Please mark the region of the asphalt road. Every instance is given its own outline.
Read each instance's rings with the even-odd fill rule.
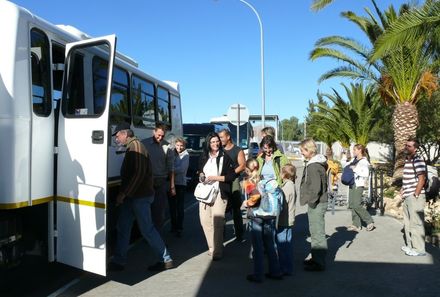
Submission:
[[[385,296],[407,297],[412,296],[429,297],[440,296],[440,288],[438,280],[440,273],[440,250],[431,246],[427,246],[428,255],[424,257],[408,257],[399,249],[403,243],[402,223],[394,218],[372,214],[377,228],[371,232],[363,230],[358,233],[347,231],[346,227],[351,221],[351,212],[344,206],[337,206],[333,215],[330,210],[326,216],[326,232],[328,239],[327,269],[323,272],[305,272],[302,267],[302,260],[308,256],[309,248],[306,208],[298,206],[294,230],[294,255],[295,267],[294,275],[279,281],[266,279],[262,284],[249,283],[246,279],[246,275],[252,272],[252,262],[249,258],[250,244],[249,239],[241,243],[234,242],[233,230],[231,216],[227,217],[224,258],[220,261],[212,262],[207,254],[207,248],[198,217],[198,204],[188,192],[183,236],[178,238],[164,229],[164,237],[171,252],[176,265],[175,269],[153,274],[146,268],[155,261],[154,253],[142,239],[130,249],[128,266],[123,272],[111,272],[106,278],[88,273],[77,273],[63,281],[58,287],[50,290],[53,296],[205,296],[209,297],[252,296]],[[33,294],[29,292],[13,296],[44,296],[40,288]],[[22,278],[15,281],[16,286],[25,286],[30,279]],[[40,287],[48,286],[51,282],[42,282]],[[1,291],[0,296],[12,296],[7,293]],[[52,274],[53,278],[59,277]]]

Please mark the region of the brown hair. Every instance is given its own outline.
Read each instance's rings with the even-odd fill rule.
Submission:
[[[154,130],[156,131],[159,130],[159,129],[165,131],[163,132],[167,132],[168,128],[165,124],[157,123]]]
[[[367,155],[367,151],[365,146],[361,144],[357,144],[353,146],[355,147],[353,148],[355,148],[361,151],[363,157],[366,157]]]
[[[296,178],[296,167],[293,165],[289,163],[290,164],[285,164],[281,169],[281,175],[282,179],[286,179],[290,180],[294,182]]]

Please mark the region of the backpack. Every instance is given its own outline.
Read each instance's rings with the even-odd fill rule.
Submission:
[[[258,184],[258,188],[261,195],[260,204],[258,208],[253,208],[253,215],[257,217],[266,218],[272,218],[277,217],[281,213],[284,196],[282,191],[275,179],[269,180],[261,180]]]
[[[348,186],[351,186],[355,184],[355,178],[353,169],[350,167],[357,164],[360,160],[356,160],[358,159],[356,157],[352,162],[346,165],[343,170],[341,178],[341,183]]]
[[[424,186],[425,192],[428,197],[436,197],[439,193],[440,185],[440,181],[439,181],[437,169],[433,166],[427,165],[425,160],[425,177],[426,177]],[[416,173],[414,162],[414,158],[412,161],[413,170],[417,180],[418,180],[417,171]]]

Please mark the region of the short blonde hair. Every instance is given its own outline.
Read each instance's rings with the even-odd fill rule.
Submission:
[[[300,148],[302,148],[308,152],[311,152],[312,154],[316,154],[317,150],[317,148],[316,143],[312,140],[314,139],[304,139],[300,144]]]
[[[178,143],[178,142],[182,143],[185,148],[186,146],[186,140],[182,137],[176,137],[175,141],[174,139],[174,144]]]

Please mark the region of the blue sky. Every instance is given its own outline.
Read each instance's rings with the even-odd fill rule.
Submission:
[[[56,0],[17,0],[12,2],[22,6],[51,23],[72,25],[92,36],[99,36],[116,33],[118,40],[118,50],[136,60],[143,71],[160,79],[180,82],[181,89],[183,121],[187,123],[207,122],[211,118],[225,114],[232,103],[246,104],[251,114],[261,114],[260,45],[260,33],[257,19],[252,10],[238,0],[127,0],[123,1],[81,0],[70,1]],[[369,0],[336,0],[334,4],[317,13],[310,10],[311,0],[248,0],[258,11],[262,19],[264,32],[266,104],[266,114],[278,114],[281,119],[296,117],[302,121],[307,112],[308,100],[316,97],[317,90],[330,93],[332,87],[339,89],[340,81],[332,80],[318,85],[317,80],[321,74],[337,65],[331,60],[308,61],[308,57],[316,40],[325,36],[334,35],[351,36],[363,41],[363,36],[356,27],[339,16],[340,12],[346,10],[362,13],[365,6],[371,7]],[[392,3],[397,8],[406,0],[377,0],[383,10]]]

